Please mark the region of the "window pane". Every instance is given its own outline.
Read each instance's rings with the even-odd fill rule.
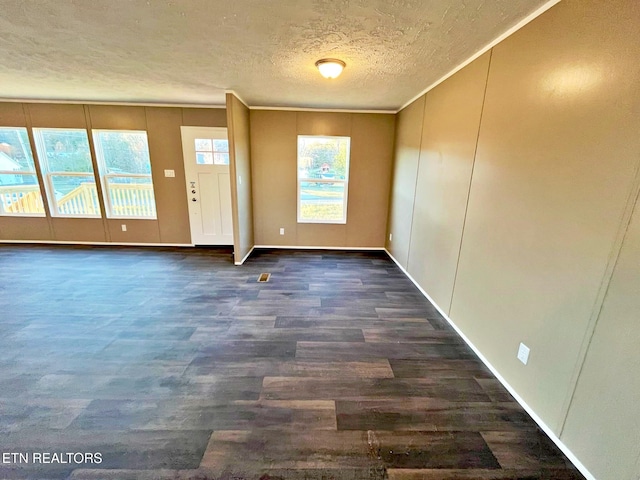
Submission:
[[[61,172],[84,172],[91,173],[93,170],[87,134],[85,130],[45,129],[34,129],[34,133],[38,135],[45,152],[40,152],[40,159],[43,163],[43,170],[50,173]]]
[[[195,150],[198,151],[207,151],[211,152],[213,148],[212,147],[212,140],[210,139],[195,139]]]
[[[151,174],[151,168],[146,132],[138,131],[116,131],[94,130],[93,133],[96,144],[100,162],[104,166],[104,170],[103,174],[110,174],[114,173],[119,174],[125,173],[132,174]]]
[[[229,165],[229,154],[227,153],[214,153],[214,163],[218,165]]]
[[[345,187],[344,182],[334,183],[300,182],[300,204],[299,221],[339,222],[344,220],[344,201]]]
[[[300,178],[322,178],[329,179],[333,178],[343,180],[347,179],[348,173],[349,145],[350,139],[346,137],[328,137],[306,136],[299,136],[298,147],[298,165]]]
[[[298,136],[298,221],[312,223],[346,223],[346,201],[348,186],[350,143],[350,137],[308,136]]]
[[[217,152],[229,152],[228,140],[219,139],[215,139],[214,141],[213,139],[214,146],[214,150]]]
[[[45,212],[38,182],[36,175],[24,175],[0,174],[0,214],[5,215],[11,215],[30,214],[43,216]]]
[[[212,153],[204,152],[196,152],[196,163],[201,165],[208,164],[213,164],[213,155]]]
[[[54,191],[54,195],[58,213],[62,215],[100,216],[100,211],[95,182],[93,175],[74,175],[56,174],[49,177]]]
[[[20,171],[35,172],[34,162],[26,128],[10,128],[2,127],[0,130],[0,171]]]
[[[111,216],[126,217],[156,218],[156,210],[153,187],[151,177],[128,177],[119,175],[115,177],[107,177],[106,185],[111,207]]]

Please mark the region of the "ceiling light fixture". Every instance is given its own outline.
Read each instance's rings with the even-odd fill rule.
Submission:
[[[318,60],[315,64],[318,69],[323,77],[331,79],[337,78],[342,72],[346,65],[342,60],[334,59],[330,59],[324,59]]]

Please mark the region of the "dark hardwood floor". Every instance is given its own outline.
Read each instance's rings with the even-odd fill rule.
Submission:
[[[0,478],[97,479],[220,479],[453,480],[572,480],[583,479],[443,319],[383,252],[256,251],[242,268],[232,265],[228,250],[0,245]],[[68,458],[67,453],[100,454],[100,464],[82,457]],[[269,283],[256,283],[260,272],[272,273]]]

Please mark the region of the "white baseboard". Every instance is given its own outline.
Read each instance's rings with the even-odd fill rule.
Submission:
[[[558,447],[584,476],[588,480],[597,480],[571,451],[556,435],[551,429],[537,414],[520,396],[516,391],[502,376],[498,371],[486,358],[453,321],[439,306],[417,282],[389,251],[385,247],[385,251],[407,277],[419,290],[439,312],[493,374],[538,425]]]
[[[138,246],[161,247],[194,247],[193,244],[156,243],[145,243],[123,242],[97,242],[75,241],[36,240],[6,240],[0,239],[0,244],[4,243],[9,244],[39,244],[78,245],[112,246]]]
[[[253,248],[274,249],[287,249],[310,250],[333,250],[356,251],[386,251],[385,247],[357,247],[335,246],[311,246],[289,245],[257,245]]]
[[[332,246],[310,246],[288,245],[255,245],[243,259],[239,262],[235,262],[235,265],[242,265],[255,249],[286,249],[309,250],[327,250],[360,251],[385,251],[385,248],[381,247],[354,247]]]
[[[235,265],[239,266],[243,264],[251,254],[254,250],[257,247],[253,246],[249,251],[240,262],[234,262]]]

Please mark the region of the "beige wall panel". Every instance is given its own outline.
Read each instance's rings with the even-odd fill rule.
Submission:
[[[89,110],[92,128],[97,129],[132,130],[147,130],[147,125],[144,107],[124,106],[90,105]]]
[[[486,53],[442,84],[426,94],[425,115],[423,125],[421,147],[407,270],[445,312],[449,311],[465,215],[489,64],[490,53]]]
[[[394,116],[381,114],[348,114],[323,112],[263,111],[251,111],[251,131],[256,239],[257,245],[383,247],[386,225],[393,146]],[[347,225],[297,223],[297,135],[334,135],[351,137],[351,154]],[[285,235],[279,235],[279,228],[285,228]]]
[[[300,223],[297,229],[297,245],[304,246],[325,246],[329,247],[342,246],[346,246],[347,234],[347,225],[341,224],[322,224]]]
[[[573,387],[571,383],[597,295],[615,241],[640,156],[639,77],[640,37],[636,34],[640,18],[640,5],[634,1],[564,0],[494,48],[457,277],[450,316],[522,397],[557,434],[564,415],[563,405]],[[515,358],[520,340],[532,349],[527,367]]]
[[[4,102],[0,102],[0,126],[6,126],[23,127],[27,125],[25,114],[22,103]]]
[[[638,314],[640,310],[640,216],[640,202],[638,202],[617,263],[587,355],[568,416],[562,439],[599,480],[636,480],[637,476],[633,476],[635,460],[640,453],[640,364],[640,330],[638,323]]]
[[[53,240],[50,230],[48,219],[43,217],[16,217],[0,216],[0,240],[22,240],[26,241],[31,240],[45,241],[46,240]]]
[[[182,118],[181,108],[170,108],[148,107],[146,111],[148,130],[148,138],[160,236],[161,242],[166,243],[187,244],[191,243],[182,148],[180,129]],[[174,169],[176,178],[164,177],[164,169]]]
[[[297,245],[296,233],[297,229],[296,183],[297,139],[296,126],[297,116],[296,112],[282,111],[251,110],[251,127],[252,179],[253,187],[255,238],[256,245]],[[285,235],[278,234],[280,227],[285,229]]]
[[[182,114],[183,116],[182,125],[187,126],[223,127],[227,126],[226,108],[182,108]]]
[[[423,95],[398,113],[396,120],[396,131],[394,153],[394,159],[388,223],[386,239],[386,245],[388,250],[401,265],[406,268],[408,263],[408,258],[416,181],[418,168],[423,118],[425,114],[425,96]],[[389,234],[393,234],[393,239],[389,242]]]
[[[232,212],[234,219],[234,258],[236,263],[240,262],[251,250],[255,244],[254,239],[251,161],[250,128],[250,111],[235,95],[228,93],[227,98],[227,119],[230,156],[230,164],[232,203]]]
[[[109,231],[110,241],[120,243],[160,243],[159,225],[157,220],[120,219],[108,219],[107,223]],[[127,231],[122,231],[122,224],[126,225]]]
[[[348,194],[347,240],[346,245],[352,247],[384,247],[386,233],[393,153],[395,122],[395,115],[367,114],[353,114],[352,120],[350,168]]]
[[[28,113],[30,116],[33,127],[52,128],[87,128],[84,110],[84,106],[79,104],[26,104]]]
[[[351,127],[352,115],[348,113],[312,112],[301,111],[297,113],[297,129],[298,135],[313,135],[336,136],[349,136],[351,133]]]
[[[54,233],[54,241],[82,242],[106,242],[107,238],[105,233],[103,220],[100,218],[69,218],[55,217],[51,219]]]

